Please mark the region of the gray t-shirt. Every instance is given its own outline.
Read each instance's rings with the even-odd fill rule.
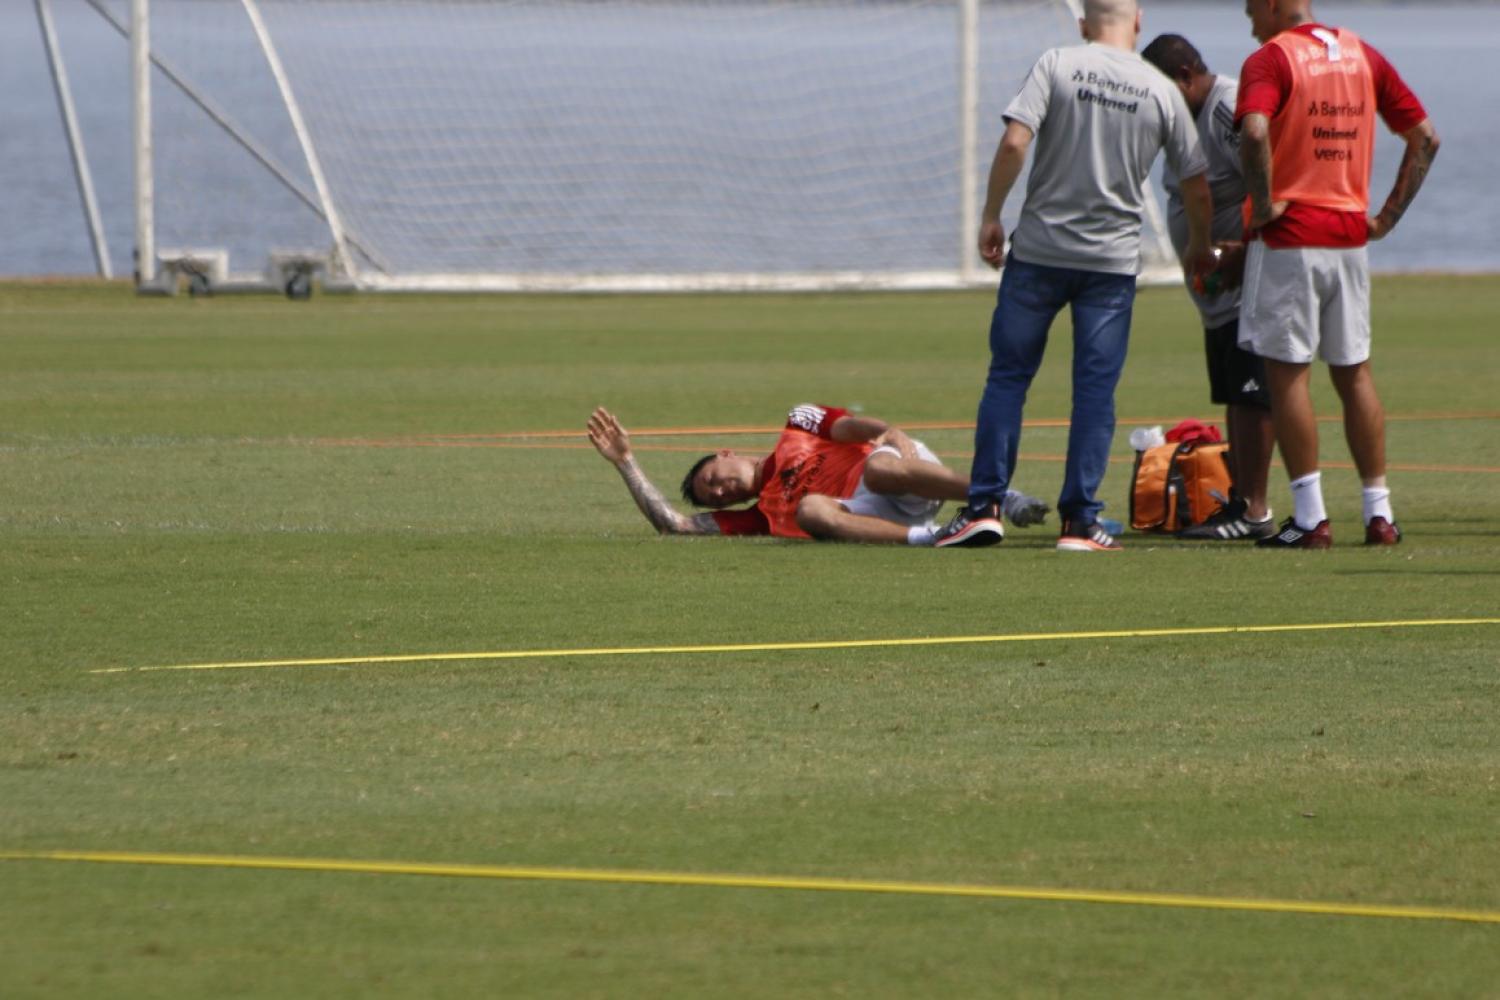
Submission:
[[[1234,121],[1238,85],[1234,78],[1217,76],[1195,122],[1208,163],[1208,181],[1213,199],[1214,211],[1211,234],[1214,241],[1243,239],[1243,204],[1246,194],[1239,152],[1239,137]],[[1188,238],[1188,226],[1178,178],[1168,165],[1163,174],[1163,182],[1168,196],[1167,219],[1170,238],[1179,257],[1185,252]],[[1210,297],[1200,296],[1189,287],[1189,292],[1200,311],[1205,329],[1218,327],[1237,319],[1241,294],[1239,288]]]
[[[1175,85],[1135,53],[1093,43],[1049,50],[1040,57],[1004,117],[1028,126],[1035,134],[1035,151],[1020,219],[1011,242],[1016,257],[1033,264],[1133,275],[1139,272],[1143,190],[1156,155],[1165,149],[1168,163],[1180,178],[1205,172],[1207,165],[1186,103]]]

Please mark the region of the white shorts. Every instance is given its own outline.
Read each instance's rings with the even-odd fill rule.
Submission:
[[[889,495],[873,493],[862,478],[853,495],[840,503],[850,513],[878,518],[910,526],[925,525],[935,518],[943,502],[913,495]],[[941,465],[940,459],[922,442],[913,440],[919,459]],[[872,451],[871,456],[884,452],[899,456],[899,449],[887,444]]]
[[[1247,253],[1239,329],[1239,346],[1265,358],[1296,364],[1310,363],[1315,357],[1337,367],[1365,363],[1370,355],[1370,286],[1366,248],[1267,248],[1262,241],[1251,242]]]

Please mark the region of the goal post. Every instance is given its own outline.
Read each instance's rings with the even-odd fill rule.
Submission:
[[[135,231],[134,268],[138,287],[150,287],[156,283],[154,177],[152,135],[150,63],[151,41],[149,0],[131,0],[130,15],[130,34]]]
[[[208,288],[291,287],[297,279],[366,290],[537,291],[915,289],[994,283],[974,250],[979,204],[1003,109],[1042,50],[1078,40],[1074,0],[269,0],[85,0],[112,20],[129,3],[136,113],[138,274],[143,288],[172,291],[184,275]],[[1146,275],[1176,273],[1153,198],[1144,239]]]

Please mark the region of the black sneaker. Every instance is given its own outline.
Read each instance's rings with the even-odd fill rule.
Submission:
[[[1096,521],[1087,524],[1065,519],[1056,547],[1058,551],[1101,552],[1116,552],[1123,549],[1122,544]]]
[[[1004,534],[999,506],[992,503],[976,509],[967,506],[960,508],[948,524],[936,531],[933,543],[935,547],[979,547],[997,544],[1003,540]]]
[[[1215,513],[1200,523],[1180,530],[1176,536],[1182,539],[1235,541],[1270,537],[1278,532],[1269,512],[1262,521],[1252,521],[1247,517],[1248,502],[1232,494],[1230,499],[1219,507]]]
[[[1277,533],[1257,541],[1256,547],[1286,548],[1329,549],[1332,544],[1329,521],[1325,519],[1312,529],[1306,529],[1297,525],[1294,518],[1287,518],[1280,527]]]

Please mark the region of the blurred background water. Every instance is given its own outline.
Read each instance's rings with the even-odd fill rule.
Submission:
[[[1376,270],[1500,271],[1500,211],[1490,181],[1492,136],[1500,116],[1489,102],[1491,61],[1500,49],[1500,3],[1318,3],[1320,19],[1353,28],[1388,57],[1424,102],[1443,140],[1442,154],[1416,204],[1391,238],[1371,248]],[[0,275],[91,274],[95,267],[31,2],[4,0],[0,4],[0,91],[7,99],[0,153]],[[129,273],[133,234],[128,57],[125,41],[80,0],[53,0],[94,176],[112,261],[118,273]],[[233,235],[224,238],[239,268],[257,269],[265,246],[316,246],[327,242],[319,221],[247,161],[229,172],[208,165],[208,156],[223,157],[228,141],[206,124],[196,140],[178,146],[176,169],[226,186],[220,196],[196,199],[238,208]],[[871,240],[890,247],[889,267],[951,267],[951,218],[957,209],[956,183],[933,175],[944,170],[943,139],[928,162],[913,162],[910,177],[878,155],[852,158],[837,185],[870,187],[861,198],[900,204],[912,236]],[[922,127],[923,111],[900,111],[914,102],[914,76],[941,75],[940,89],[952,86],[944,70],[927,71],[951,50],[954,20],[941,11],[871,38],[884,47],[879,64],[890,66],[888,93],[864,94],[871,107],[896,110],[875,132]],[[1143,44],[1166,30],[1192,39],[1214,71],[1232,76],[1255,46],[1240,4],[1224,2],[1146,2]],[[700,254],[693,241],[714,239],[714,231],[698,232],[715,194],[678,183],[666,195],[674,210],[621,214],[621,231],[640,236],[642,226],[655,226],[656,268],[671,269]],[[817,225],[837,227],[840,213],[818,220],[818,203],[758,199],[755,222],[767,236],[764,251],[777,264],[816,268],[822,264]],[[268,79],[262,74],[219,100],[272,141],[278,155],[307,176]],[[597,49],[598,73],[607,80],[611,53],[648,49],[670,25],[658,17],[605,21],[601,5],[593,29],[610,43]],[[850,45],[836,13],[810,4],[795,32],[755,40],[808,53]],[[986,74],[979,171],[984,169],[1000,131],[998,114],[1026,65]],[[786,129],[805,129],[806,94],[757,93],[758,124],[777,120],[777,105],[787,108]],[[1382,134],[1371,195],[1378,205],[1394,178],[1400,144]],[[512,229],[500,242],[525,243],[525,227],[556,225],[558,220],[508,212],[497,207]],[[172,242],[171,190],[163,190],[161,246]],[[705,62],[731,58],[751,40],[729,35],[724,53],[700,53]],[[627,126],[647,132],[652,109],[630,103]],[[157,77],[157,99],[165,109],[182,101]],[[389,30],[391,46],[413,41],[370,17],[366,31]],[[640,52],[617,68],[622,80],[641,73]],[[622,187],[611,194],[624,207],[649,193]],[[603,123],[619,116],[615,104],[600,104],[592,118]],[[568,38],[587,44],[589,24],[570,24]],[[593,184],[624,184],[620,170],[605,170]],[[984,24],[985,34],[1003,34],[1005,19],[992,16]],[[414,231],[394,242],[414,248],[425,238]],[[442,256],[442,246],[421,247],[424,260]],[[951,114],[938,115],[941,130],[952,131]],[[599,260],[583,251],[569,267]],[[464,239],[462,217],[448,231]],[[440,102],[423,113],[441,117]],[[631,183],[643,184],[638,164]],[[788,245],[806,259],[791,260]],[[570,98],[588,102],[587,90]]]

